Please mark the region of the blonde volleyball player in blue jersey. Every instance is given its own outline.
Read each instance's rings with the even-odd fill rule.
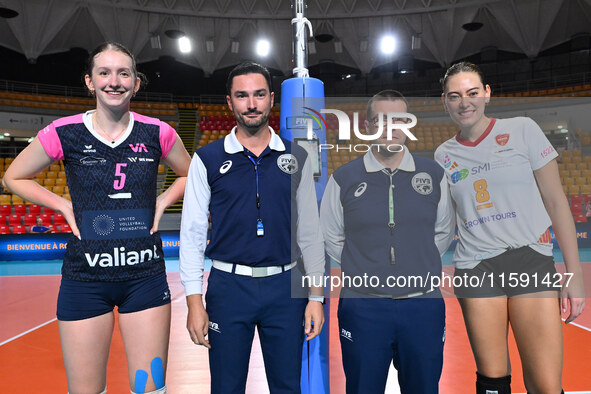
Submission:
[[[130,101],[141,86],[133,55],[122,45],[115,43],[103,43],[90,54],[85,79],[87,88],[97,101],[96,110],[56,120],[42,130],[29,146],[21,152],[6,172],[4,182],[10,190],[28,200],[63,213],[72,229],[63,264],[57,311],[63,356],[70,393],[105,393],[108,354],[114,326],[114,307],[118,306],[119,324],[125,347],[132,393],[166,393],[165,377],[170,327],[170,297],[158,224],[165,209],[183,196],[190,158],[175,130],[162,121],[130,112]],[[72,203],[38,185],[32,178],[58,159],[64,162]],[[157,197],[156,181],[159,162],[162,158],[179,177],[166,191]]]
[[[459,240],[453,257],[456,279],[462,279],[462,285],[456,286],[455,291],[460,303],[477,368],[476,394],[510,394],[511,373],[508,348],[508,326],[511,325],[521,358],[525,385],[529,393],[561,394],[562,344],[561,309],[566,313],[570,309],[565,323],[573,321],[584,309],[585,299],[574,224],[559,176],[556,160],[557,154],[539,126],[529,118],[521,117],[497,119],[485,116],[485,108],[490,99],[491,90],[478,66],[464,62],[451,66],[442,80],[443,90],[442,99],[445,109],[459,128],[458,134],[441,145],[435,152],[435,158],[445,169],[456,211]],[[555,271],[548,228],[551,224],[564,258],[567,274],[562,276]]]

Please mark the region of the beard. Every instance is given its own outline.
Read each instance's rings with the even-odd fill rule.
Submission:
[[[255,111],[253,112],[248,112],[240,114],[236,114],[235,118],[238,124],[245,128],[249,133],[254,134],[264,125],[267,124],[270,114],[270,112],[265,114],[259,111]],[[250,119],[245,116],[251,114],[263,114],[257,119]]]

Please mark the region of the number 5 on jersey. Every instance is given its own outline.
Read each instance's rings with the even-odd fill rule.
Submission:
[[[113,188],[116,190],[120,190],[124,188],[126,178],[126,174],[122,172],[123,168],[127,167],[127,163],[117,163],[116,166],[115,175],[116,179],[114,181]]]
[[[473,184],[476,194],[475,198],[477,203],[476,208],[479,210],[487,208],[493,207],[493,203],[490,200],[490,195],[487,189],[487,183],[485,179],[480,179],[476,181]]]

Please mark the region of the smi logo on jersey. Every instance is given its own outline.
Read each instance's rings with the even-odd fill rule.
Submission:
[[[451,179],[453,184],[457,183],[462,180],[468,177],[469,173],[469,169],[457,169],[460,167],[456,161],[452,161],[447,153],[444,158],[444,166],[447,170],[451,172]]]

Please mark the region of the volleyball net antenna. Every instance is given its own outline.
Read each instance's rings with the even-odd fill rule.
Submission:
[[[281,136],[306,149],[313,171],[317,202],[321,201],[328,179],[328,164],[326,151],[321,151],[320,147],[326,144],[326,122],[322,120],[321,110],[325,108],[324,84],[321,80],[309,77],[308,64],[308,40],[312,35],[312,25],[306,16],[307,5],[305,0],[292,0],[293,17],[291,20],[293,36],[293,77],[284,81],[281,86],[280,130]],[[319,336],[310,341],[305,341],[302,352],[301,392],[311,394],[326,394],[330,392],[329,383],[328,354],[330,302],[329,296],[325,289],[325,297],[327,301],[324,306],[325,320],[324,328]],[[302,288],[297,289],[293,287],[292,297],[299,291],[301,295]],[[327,272],[330,272],[330,264],[327,263]],[[291,235],[296,238],[296,233]]]

